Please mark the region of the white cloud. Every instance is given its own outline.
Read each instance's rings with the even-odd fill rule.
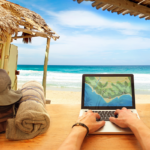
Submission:
[[[89,61],[93,61],[100,58],[107,58],[107,59],[113,55],[116,50],[123,51],[121,52],[134,51],[139,50],[150,49],[150,45],[147,43],[150,43],[150,39],[148,38],[134,37],[122,38],[113,37],[115,38],[109,37],[101,37],[93,35],[77,34],[79,35],[61,35],[60,39],[56,41],[52,41],[50,47],[50,52],[49,56],[50,58],[50,62],[56,63],[59,64],[64,63],[64,60],[73,60],[71,61],[78,59],[78,61],[82,64],[83,60],[85,59],[85,60],[89,59]],[[44,56],[46,47],[46,43],[41,45],[39,47],[39,45],[31,47],[29,44],[25,48],[23,44],[18,47],[19,53],[19,63],[23,63],[36,64],[43,64]],[[114,54],[117,55],[121,55],[121,54]],[[36,41],[39,42],[41,41]]]
[[[112,20],[107,19],[101,16],[89,11],[81,10],[75,10],[73,11],[61,11],[56,13],[52,11],[47,11],[50,16],[52,16],[52,18],[51,22],[54,22],[63,26],[65,26],[75,28],[96,28],[100,30],[103,29],[113,29],[119,31],[124,34],[130,35],[134,35],[138,34],[139,31],[144,30],[148,30],[148,28],[144,26],[140,26],[133,24],[132,24],[128,22],[119,22]]]
[[[56,55],[66,56],[69,55],[75,56],[76,55],[85,55],[85,56],[93,54],[100,53],[98,52],[106,53],[106,51],[111,51],[118,50],[122,51],[137,50],[150,49],[150,45],[147,43],[150,43],[150,38],[133,37],[123,38],[119,38],[113,37],[115,38],[109,37],[102,37],[91,35],[80,35],[82,34],[74,36],[69,36],[61,35],[61,37],[56,43],[51,45],[51,54]]]
[[[49,11],[50,18],[45,22],[52,22],[48,25],[61,36],[59,40],[55,41],[51,40],[49,62],[49,64],[92,64],[102,64],[98,62],[105,60],[105,64],[110,65],[109,58],[114,55],[115,50],[118,50],[124,52],[136,50],[150,49],[150,38],[146,38],[138,36],[118,36],[110,34],[106,33],[105,36],[90,32],[85,32],[85,28],[88,31],[97,31],[103,29],[110,29],[113,31],[118,31],[126,35],[138,35],[140,31],[144,30],[148,30],[146,27],[140,26],[126,22],[117,22],[114,20],[109,20],[89,11],[79,10],[74,11],[63,11],[55,12]],[[19,46],[18,51],[19,49],[19,64],[44,64],[44,57],[46,46],[46,38],[33,38],[32,44],[26,45],[22,43],[22,39],[18,41],[14,40],[14,44],[18,44]],[[126,64],[128,58],[123,58],[125,59],[121,61]],[[119,61],[112,58],[113,63]],[[121,56],[125,53],[123,53],[119,55]],[[70,32],[70,34],[67,33]]]
[[[147,43],[150,43],[150,39],[148,38],[134,37],[130,38],[130,37],[122,39],[121,39],[114,37],[115,38],[107,37],[100,37],[92,35],[86,35],[82,34],[74,36],[61,35],[61,38],[55,42],[51,42],[50,49],[49,60],[49,64],[58,64],[56,65],[63,64],[94,64],[102,64],[102,62],[109,65],[110,62],[106,60],[111,60],[113,61],[114,65],[117,60],[112,60],[113,57],[112,56],[118,57],[118,58],[122,59],[124,54],[123,52],[132,51],[134,51],[135,54],[137,49],[138,50],[150,49],[150,45]],[[46,46],[44,43],[43,45],[30,47],[30,44],[28,47],[24,47],[24,45],[20,45],[18,48],[19,52],[18,59],[18,63],[21,64],[44,64],[44,58]],[[128,58],[124,58],[121,62],[127,61]],[[116,50],[120,50],[119,54],[115,54]],[[133,52],[130,53],[132,53],[131,57],[133,57],[134,59]]]

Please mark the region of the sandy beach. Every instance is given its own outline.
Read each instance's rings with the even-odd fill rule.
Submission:
[[[51,104],[80,104],[81,102],[81,92],[71,91],[61,91],[47,90],[46,96],[46,100],[47,99],[51,100]],[[146,103],[150,103],[150,95],[137,95],[139,94],[135,95],[135,99],[137,104],[144,103],[144,104]]]

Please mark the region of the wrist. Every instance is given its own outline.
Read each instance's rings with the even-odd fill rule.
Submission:
[[[85,127],[81,126],[74,126],[72,129],[72,131],[76,133],[77,134],[81,135],[85,137],[87,133],[87,129]]]
[[[141,123],[140,119],[135,119],[133,120],[128,120],[127,122],[127,126],[131,129],[135,128],[135,127]]]
[[[89,129],[84,123],[79,122],[75,123],[72,127],[72,128],[76,126],[80,126],[86,129],[87,133],[86,132],[86,137],[89,133]]]

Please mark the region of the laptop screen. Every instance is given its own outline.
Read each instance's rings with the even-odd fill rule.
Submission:
[[[95,109],[101,108],[102,109],[108,109],[113,108],[115,109],[124,107],[129,108],[135,108],[134,88],[133,77],[133,75],[121,74],[105,74],[98,75],[98,74],[93,75],[91,74],[89,75],[83,75],[82,88],[82,107],[85,108],[92,109],[96,108]]]

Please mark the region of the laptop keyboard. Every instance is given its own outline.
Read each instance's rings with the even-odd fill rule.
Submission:
[[[100,115],[100,119],[96,119],[96,121],[100,121],[104,120],[105,121],[109,121],[109,117],[113,117],[117,118],[118,116],[119,115],[114,115],[114,112],[116,111],[93,111],[94,113],[98,113]],[[85,112],[87,112],[86,110]]]

